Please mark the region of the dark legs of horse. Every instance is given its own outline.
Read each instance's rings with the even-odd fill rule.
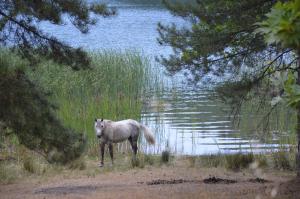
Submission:
[[[138,151],[137,142],[137,138],[135,138],[129,137],[128,139],[132,147],[132,149],[134,153],[134,159],[136,159],[137,149]]]
[[[111,142],[109,145],[109,151],[112,163],[113,165],[113,145]]]
[[[100,151],[101,155],[100,153],[101,157],[99,158],[101,158],[99,166],[102,167],[103,167],[104,163],[104,155],[105,147],[105,143],[100,143]]]
[[[105,147],[105,143],[100,143],[100,157],[101,155],[100,160],[101,158],[99,166],[102,167],[104,166],[104,157]],[[111,159],[113,165],[113,144],[111,143],[109,143],[108,146]]]

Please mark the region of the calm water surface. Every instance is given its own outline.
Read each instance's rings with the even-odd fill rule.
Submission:
[[[278,136],[272,137],[267,143],[254,136],[256,130],[244,130],[234,127],[226,111],[229,109],[211,97],[212,91],[206,88],[195,88],[182,83],[183,78],[178,77],[172,81],[176,83],[165,89],[163,93],[159,98],[150,93],[141,116],[142,123],[147,124],[155,133],[157,143],[155,147],[145,146],[143,150],[150,153],[159,153],[167,147],[175,154],[193,154],[191,155],[240,152],[262,152],[268,150],[277,148],[279,140]],[[68,24],[61,28],[57,28],[51,24],[45,23],[42,24],[44,30],[49,33],[55,31],[54,35],[68,43],[76,47],[80,46],[86,49],[93,51],[101,49],[134,50],[140,52],[149,57],[154,61],[154,56],[167,55],[172,52],[170,47],[165,47],[159,46],[156,39],[158,35],[156,28],[158,22],[162,22],[166,24],[174,23],[181,26],[187,25],[184,21],[171,15],[168,11],[158,6],[140,5],[125,3],[120,3],[117,1],[109,1],[110,6],[116,6],[118,10],[118,16],[104,19],[100,17],[96,27],[92,27],[89,34],[83,35],[71,25]]]

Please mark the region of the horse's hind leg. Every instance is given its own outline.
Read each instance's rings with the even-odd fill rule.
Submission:
[[[111,143],[109,143],[109,151],[112,163],[113,165],[113,144]]]
[[[135,158],[136,158],[137,150],[138,150],[137,143],[137,138],[133,138],[132,137],[128,138],[128,139],[132,147],[132,149],[134,153]]]

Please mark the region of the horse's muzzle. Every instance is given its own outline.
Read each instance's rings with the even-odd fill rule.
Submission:
[[[97,135],[97,139],[98,137],[100,140],[101,136],[102,135]]]

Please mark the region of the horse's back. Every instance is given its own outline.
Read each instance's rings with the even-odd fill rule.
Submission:
[[[127,120],[123,120],[114,122],[116,126],[123,125],[121,126],[126,125],[134,125],[138,127],[139,127],[140,123],[135,120],[131,119],[125,119]]]
[[[137,121],[130,119],[125,120],[117,121],[112,123],[113,129],[113,140],[116,142],[118,142],[126,139],[130,137],[137,137],[139,133],[139,125],[140,125]]]

